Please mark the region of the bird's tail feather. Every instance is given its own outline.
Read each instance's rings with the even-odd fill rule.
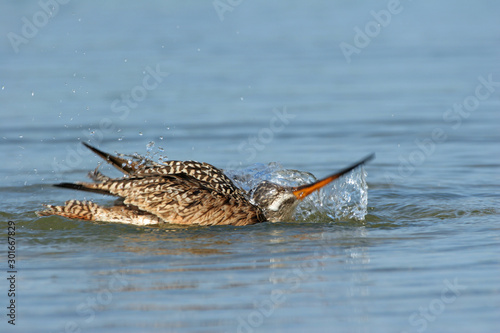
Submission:
[[[64,188],[77,190],[96,193],[107,195],[113,195],[107,190],[99,188],[94,187],[94,184],[86,183],[71,183],[63,182],[65,183],[54,184],[53,186]]]
[[[126,174],[132,174],[141,168],[141,166],[139,162],[128,159],[121,158],[117,156],[114,156],[110,154],[100,150],[84,142],[82,142],[85,146],[116,168]]]

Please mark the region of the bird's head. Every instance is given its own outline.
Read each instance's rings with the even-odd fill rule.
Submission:
[[[262,181],[253,192],[253,196],[252,196],[254,204],[262,209],[267,220],[271,222],[286,221],[290,221],[293,217],[294,212],[300,200],[294,195],[291,187],[283,186],[267,181]]]
[[[296,208],[300,201],[315,191],[320,189],[326,185],[365,163],[373,159],[375,155],[371,154],[362,160],[336,173],[310,184],[294,187],[283,186],[267,181],[261,182],[252,192],[252,197],[253,203],[262,209],[265,215],[267,220],[271,222],[288,221],[292,220]]]

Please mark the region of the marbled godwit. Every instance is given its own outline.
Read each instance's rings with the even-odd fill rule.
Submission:
[[[88,174],[94,183],[79,182],[75,183],[61,183],[54,186],[105,194],[119,197],[111,207],[102,206],[90,201],[69,200],[62,206],[46,205],[46,210],[36,213],[40,216],[57,215],[71,218],[95,221],[126,223],[138,225],[150,225],[168,223],[191,225],[233,225],[237,226],[254,224],[267,221],[273,222],[290,220],[299,202],[310,194],[374,158],[374,153],[354,164],[316,182],[296,187],[283,186],[266,181],[261,182],[257,187],[248,193],[238,187],[219,169],[209,164],[192,161],[170,161],[163,163],[158,163],[148,159],[138,161],[111,155],[85,143],[83,144],[125,174],[122,178],[110,178],[96,170]]]

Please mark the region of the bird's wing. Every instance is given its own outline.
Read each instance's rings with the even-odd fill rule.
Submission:
[[[245,194],[245,192],[234,185],[234,183],[219,169],[210,164],[193,161],[178,161],[174,160],[158,163],[145,158],[140,161],[132,157],[127,159],[109,154],[98,149],[84,142],[84,145],[119,170],[128,175],[137,177],[144,176],[185,174],[204,182],[210,187],[219,192],[226,194]]]
[[[137,177],[128,177],[117,179],[106,179],[100,183],[63,183],[56,186],[113,195],[122,197],[125,205],[135,206],[140,210],[154,215],[167,222],[179,224],[215,225],[223,224],[234,225],[244,225],[257,223],[265,221],[264,216],[260,209],[250,203],[247,199],[240,195],[225,194],[215,190],[205,182],[184,174]]]

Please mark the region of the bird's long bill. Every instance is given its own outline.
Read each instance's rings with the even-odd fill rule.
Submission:
[[[375,154],[373,153],[362,160],[350,166],[343,169],[336,173],[317,181],[313,183],[300,186],[292,188],[293,193],[297,199],[301,200],[315,191],[320,189],[334,180],[342,176],[363,164],[375,158]]]

